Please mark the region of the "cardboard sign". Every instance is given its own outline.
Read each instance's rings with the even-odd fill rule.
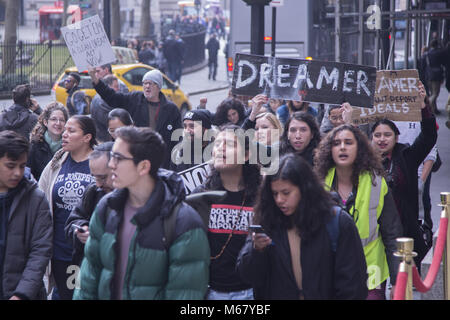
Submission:
[[[376,68],[374,67],[332,62],[314,61],[261,56],[255,55],[237,54],[233,76],[232,87],[232,94],[254,96],[262,93],[271,98],[332,104],[341,104],[346,101],[353,106],[372,107],[374,98],[376,75]]]
[[[190,168],[184,171],[178,173],[181,177],[184,183],[186,195],[188,195],[197,187],[203,184],[206,180],[211,171],[210,164],[206,162]]]
[[[115,62],[118,64],[132,64],[139,63],[137,51],[134,49],[116,46],[112,46],[115,56],[117,61]]]
[[[91,67],[95,67],[115,62],[116,58],[104,29],[103,25],[98,15],[96,15],[80,21],[79,21],[74,24],[61,28],[61,31],[67,46],[75,64],[79,72],[89,69]]]
[[[362,108],[354,108],[352,116],[353,123],[357,125],[371,122],[375,122],[381,119],[388,119],[394,121],[404,121],[413,122],[422,120],[421,113],[421,105],[423,100],[420,96],[418,91],[419,77],[417,70],[402,70],[388,71],[385,70],[381,71],[377,71],[377,76],[374,103],[374,108],[370,109]]]

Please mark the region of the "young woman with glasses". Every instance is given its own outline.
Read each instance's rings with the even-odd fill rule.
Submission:
[[[71,116],[65,125],[62,137],[62,149],[56,153],[51,161],[45,168],[39,181],[39,186],[46,194],[53,217],[54,227],[53,256],[51,262],[51,276],[55,281],[59,296],[61,300],[71,300],[74,287],[68,286],[68,278],[71,274],[69,269],[72,259],[72,243],[66,239],[64,229],[66,220],[73,209],[81,199],[84,193],[86,188],[90,183],[95,182],[95,178],[90,173],[89,162],[88,158],[93,149],[96,144],[96,129],[94,121],[88,116],[81,115]]]
[[[39,180],[42,172],[55,153],[61,148],[62,140],[62,134],[64,130],[64,126],[69,116],[66,108],[61,103],[53,102],[45,107],[38,119],[38,121],[30,136],[31,143],[30,152],[27,164],[36,180]]]

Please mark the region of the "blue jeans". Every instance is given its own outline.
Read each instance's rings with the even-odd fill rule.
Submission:
[[[253,293],[253,289],[249,289],[245,290],[229,292],[222,292],[216,291],[210,288],[209,287],[206,297],[207,300],[254,300]]]

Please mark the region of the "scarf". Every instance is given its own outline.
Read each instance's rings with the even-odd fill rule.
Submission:
[[[60,138],[59,140],[55,141],[51,138],[47,130],[44,134],[44,139],[47,144],[48,144],[52,153],[53,154],[54,154],[61,148],[62,144],[62,139]]]

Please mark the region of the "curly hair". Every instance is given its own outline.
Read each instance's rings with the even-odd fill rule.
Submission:
[[[247,160],[243,165],[243,179],[244,185],[249,202],[254,202],[261,179],[260,171],[259,166],[255,164],[250,164]],[[220,175],[220,172],[216,170],[212,165],[210,174],[204,183],[203,190],[201,191],[214,190],[218,190],[223,189],[223,186]],[[231,124],[227,124],[221,127],[220,126],[220,131],[229,130],[237,130],[241,128],[237,126]],[[250,148],[250,144],[251,142],[247,135],[245,138],[245,151],[248,152]],[[236,139],[240,142],[241,142],[241,139]]]
[[[334,139],[339,132],[346,130],[352,132],[357,142],[357,153],[356,158],[353,164],[352,177],[352,182],[355,187],[358,183],[359,175],[363,172],[368,171],[372,176],[372,180],[374,180],[375,175],[382,176],[386,175],[382,164],[380,155],[374,150],[367,137],[359,128],[347,124],[343,124],[335,128],[324,137],[316,150],[314,158],[314,165],[316,173],[322,179],[324,180],[330,168],[337,166],[332,156],[332,148]]]
[[[58,110],[62,112],[66,122],[68,121],[69,115],[67,110],[64,105],[58,102],[54,101],[47,105],[43,110],[39,117],[37,122],[30,135],[30,141],[36,143],[43,141],[44,134],[47,130],[47,126],[43,122],[48,122],[53,111]]]
[[[322,226],[327,222],[327,218],[331,215],[333,203],[330,193],[325,190],[322,184],[307,161],[295,154],[290,153],[283,156],[280,160],[280,167],[278,171],[275,175],[266,175],[259,190],[256,203],[254,207],[254,223],[260,224],[270,234],[275,230],[280,228],[289,229],[296,226],[301,238],[306,240],[311,236]],[[277,205],[272,192],[272,181],[284,180],[289,182],[299,188],[301,198],[299,203],[292,216],[288,216],[284,215]]]
[[[217,108],[216,112],[214,116],[213,124],[217,126],[221,126],[229,122],[228,117],[228,112],[231,108],[237,111],[239,115],[239,124],[245,119],[245,107],[243,103],[239,99],[235,98],[227,98],[221,102]]]

